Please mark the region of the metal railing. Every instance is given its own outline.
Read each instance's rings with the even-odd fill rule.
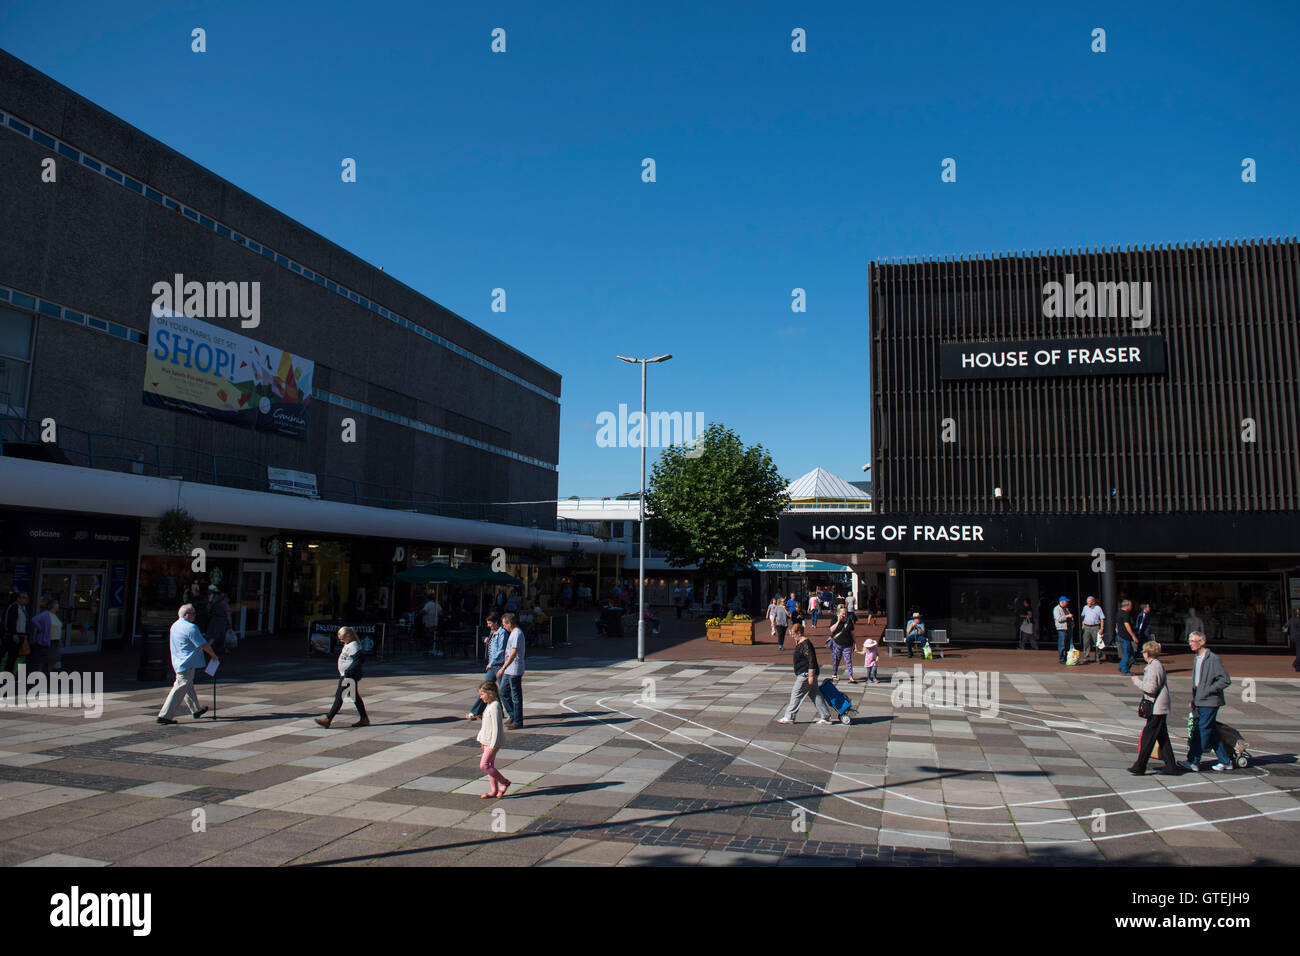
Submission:
[[[0,416],[0,457],[12,446],[51,450],[56,448],[70,464],[103,470],[165,478],[177,478],[196,483],[258,491],[271,491],[267,475],[267,464],[248,457],[211,452],[115,434],[90,431],[58,424],[54,442],[43,442],[41,420]],[[546,529],[554,528],[554,511],[538,505],[527,506],[455,501],[442,496],[420,494],[408,488],[354,479],[344,476],[317,473],[317,497],[326,500],[417,513]],[[49,454],[23,457],[51,458]]]

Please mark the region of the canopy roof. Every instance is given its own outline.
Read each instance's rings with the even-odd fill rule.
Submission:
[[[855,500],[870,501],[870,494],[822,468],[818,467],[792,482],[786,489],[786,493],[793,502],[815,500]]]
[[[809,559],[760,559],[753,562],[754,569],[763,572],[779,571],[800,573],[807,572],[852,572],[851,567],[819,560]]]

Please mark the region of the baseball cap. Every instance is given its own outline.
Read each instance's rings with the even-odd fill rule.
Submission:
[[[1058,603],[1061,602],[1068,602],[1069,598],[1068,597],[1063,595],[1058,598]]]

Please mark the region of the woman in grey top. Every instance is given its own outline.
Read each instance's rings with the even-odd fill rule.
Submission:
[[[225,641],[231,618],[229,602],[224,592],[217,591],[210,605],[210,614],[206,634],[207,641],[220,653],[224,652]]]
[[[1167,721],[1171,708],[1166,670],[1159,659],[1162,647],[1156,641],[1148,641],[1141,647],[1146,664],[1141,677],[1134,676],[1130,679],[1142,692],[1144,700],[1153,701],[1152,714],[1147,719],[1140,738],[1139,751],[1136,763],[1127,770],[1132,774],[1144,775],[1155,744],[1159,742],[1164,774],[1177,774],[1178,770],[1168,732]]]

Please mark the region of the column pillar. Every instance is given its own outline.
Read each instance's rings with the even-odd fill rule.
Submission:
[[[1114,560],[1108,555],[1103,564],[1103,569],[1100,575],[1101,583],[1101,605],[1106,618],[1104,630],[1104,634],[1108,643],[1112,643],[1114,631],[1113,622],[1118,609],[1117,588]]]
[[[885,596],[887,608],[887,626],[891,628],[902,628],[904,618],[902,576],[902,567],[900,558],[896,555],[886,555],[886,567]]]

